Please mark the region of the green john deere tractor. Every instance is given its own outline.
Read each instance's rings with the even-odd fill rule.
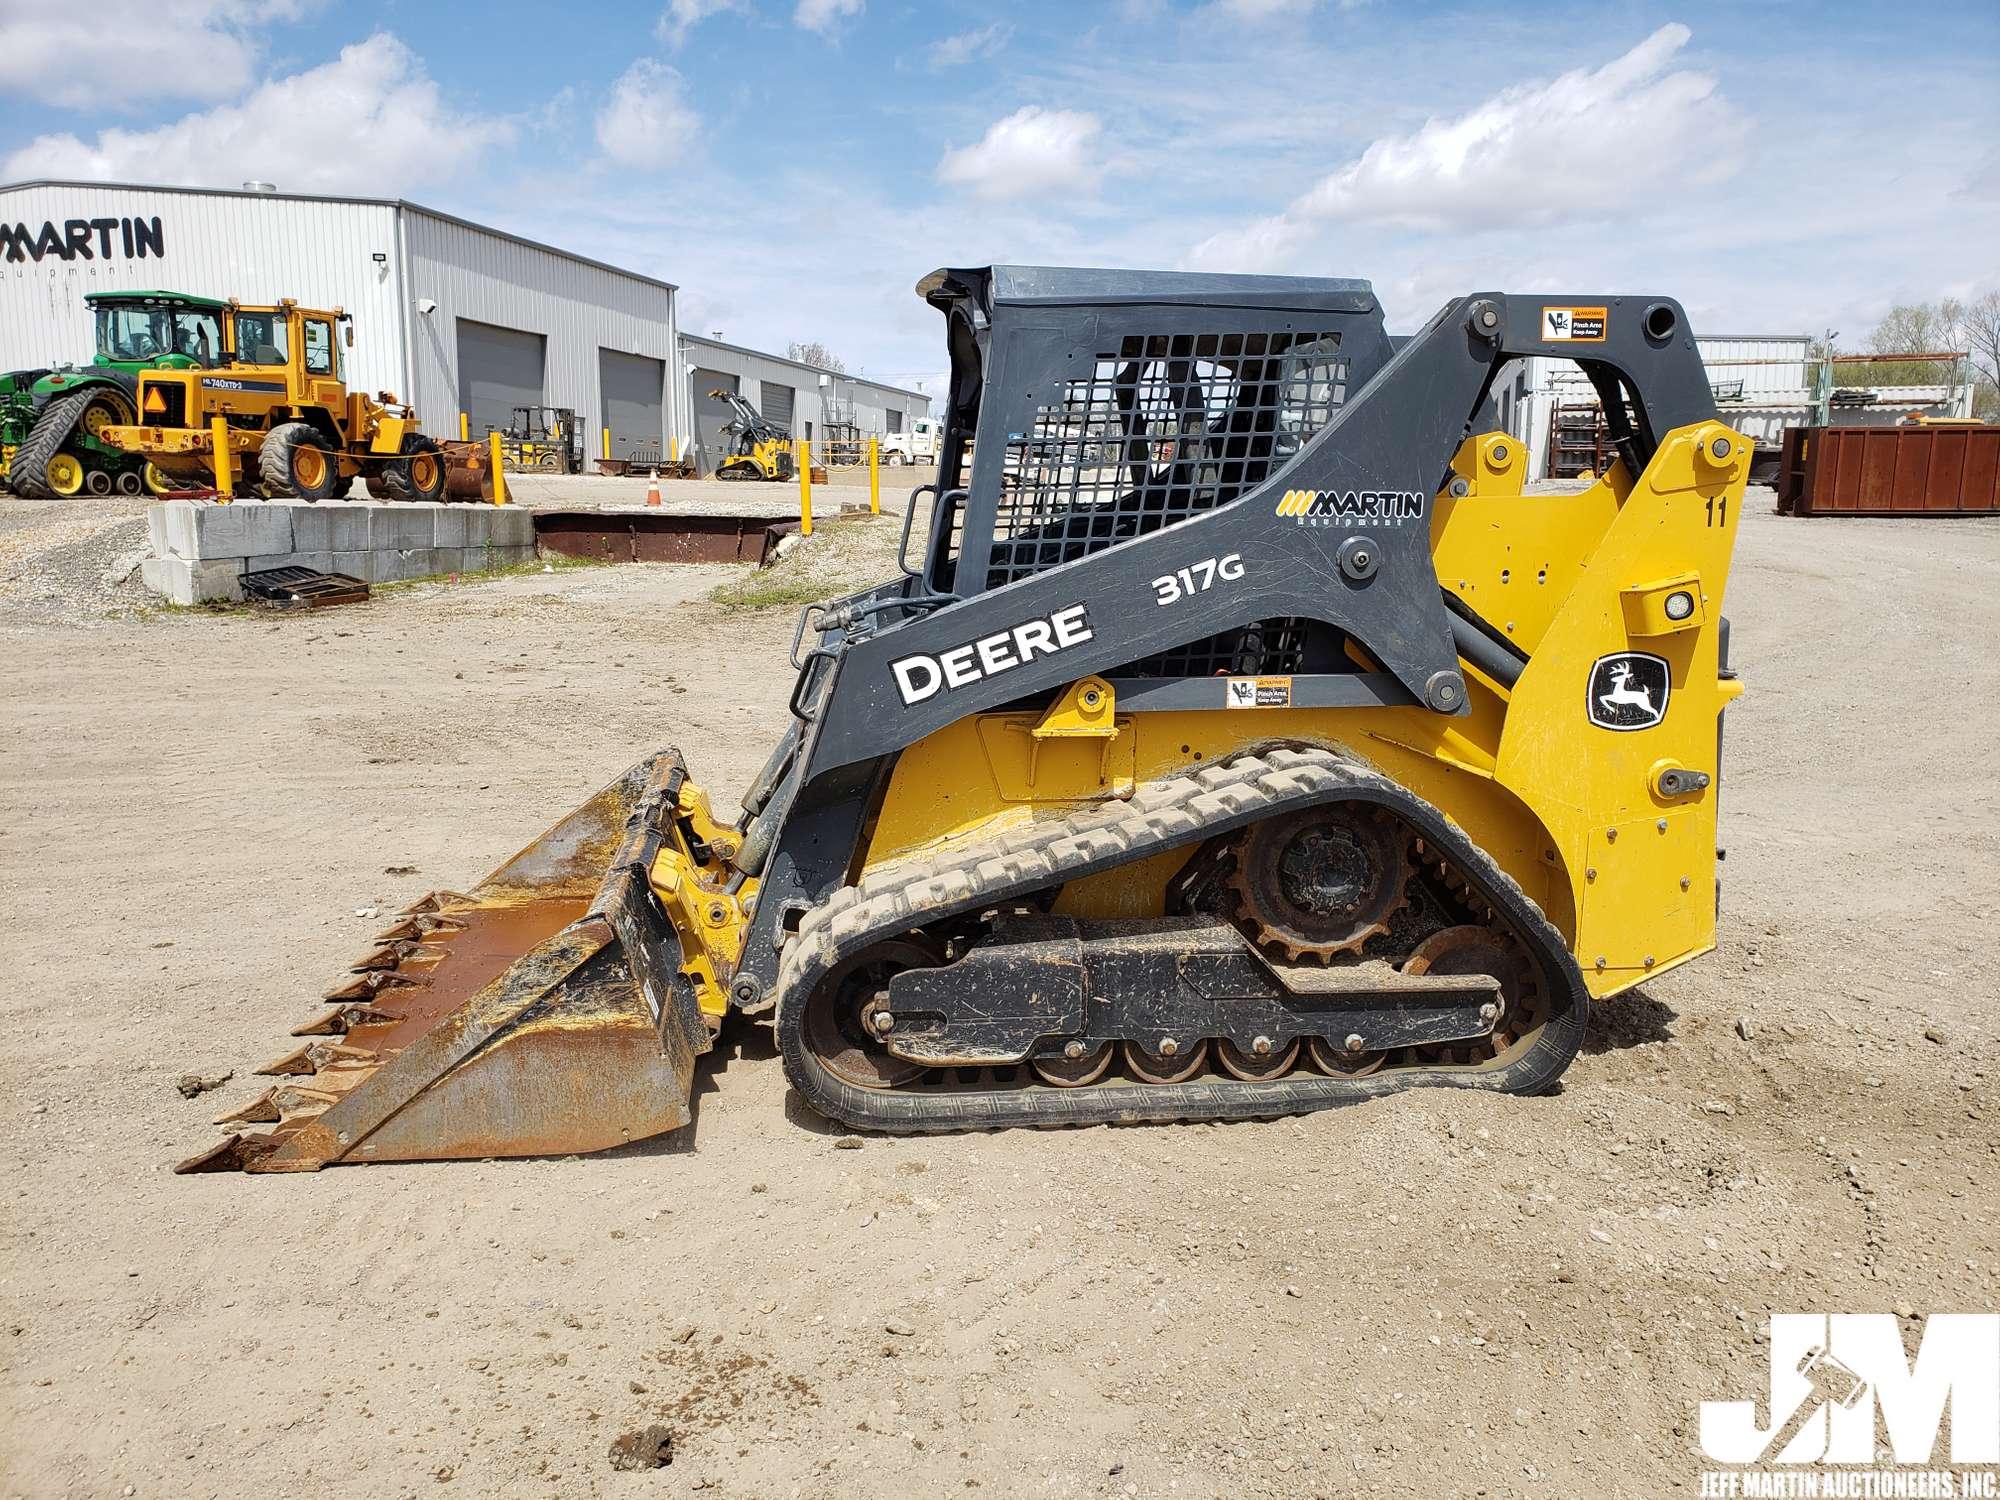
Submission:
[[[0,480],[21,495],[37,498],[166,489],[170,483],[141,458],[104,443],[98,435],[106,429],[135,423],[137,375],[146,370],[207,368],[222,360],[226,302],[166,291],[91,293],[84,298],[93,315],[94,351],[90,364],[0,373]]]

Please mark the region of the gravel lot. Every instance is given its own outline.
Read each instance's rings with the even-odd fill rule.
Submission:
[[[869,1140],[855,1151],[790,1098],[764,1031],[733,1024],[698,1076],[695,1126],[676,1137],[591,1159],[338,1169],[306,1177],[172,1177],[168,1164],[211,1141],[210,1115],[249,1097],[260,1064],[395,905],[477,876],[643,752],[676,743],[723,802],[740,792],[784,718],[789,609],[718,611],[705,597],[732,569],[607,567],[408,588],[322,615],[160,610],[111,577],[138,542],[137,505],[0,502],[0,902],[13,981],[0,999],[0,1150],[15,1207],[0,1226],[0,1491],[26,1495],[1281,1496],[1693,1494],[1697,1403],[1769,1390],[1760,1330],[1771,1311],[1991,1311],[2000,1292],[2000,1143],[1994,926],[2000,804],[1990,745],[2000,678],[2000,524],[1779,519],[1753,491],[1728,604],[1748,693],[1729,717],[1720,951],[1599,1009],[1596,1035],[1557,1095],[1528,1101],[1432,1092],[1280,1123]],[[613,1439],[651,1423],[672,1434],[670,1467],[614,1470]],[[234,1071],[233,1082],[189,1101],[176,1078]]]

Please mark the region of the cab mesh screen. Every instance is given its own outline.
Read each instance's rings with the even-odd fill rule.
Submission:
[[[1069,381],[1056,400],[1037,409],[1026,432],[1009,440],[1005,455],[986,586],[996,587],[1137,537],[1231,501],[1265,480],[1332,419],[1347,397],[1348,361],[1338,353],[1339,334],[1289,331],[1127,336],[1117,350],[1098,354],[1089,375]]]

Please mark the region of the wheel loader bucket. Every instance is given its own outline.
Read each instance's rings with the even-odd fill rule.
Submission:
[[[334,1163],[589,1153],[686,1125],[694,1061],[713,1041],[682,968],[683,952],[647,881],[686,773],[678,752],[668,751],[638,763],[465,894],[436,892],[408,907],[325,997],[330,1008],[293,1031],[304,1043],[258,1070],[278,1081],[248,1105],[217,1118],[222,1125],[272,1125],[268,1132],[232,1134],[176,1171],[310,1171]]]

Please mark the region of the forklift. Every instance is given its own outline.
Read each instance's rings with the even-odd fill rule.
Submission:
[[[583,456],[581,440],[574,409],[544,406],[515,406],[507,427],[499,429],[503,465],[518,470],[571,475],[583,472]]]

